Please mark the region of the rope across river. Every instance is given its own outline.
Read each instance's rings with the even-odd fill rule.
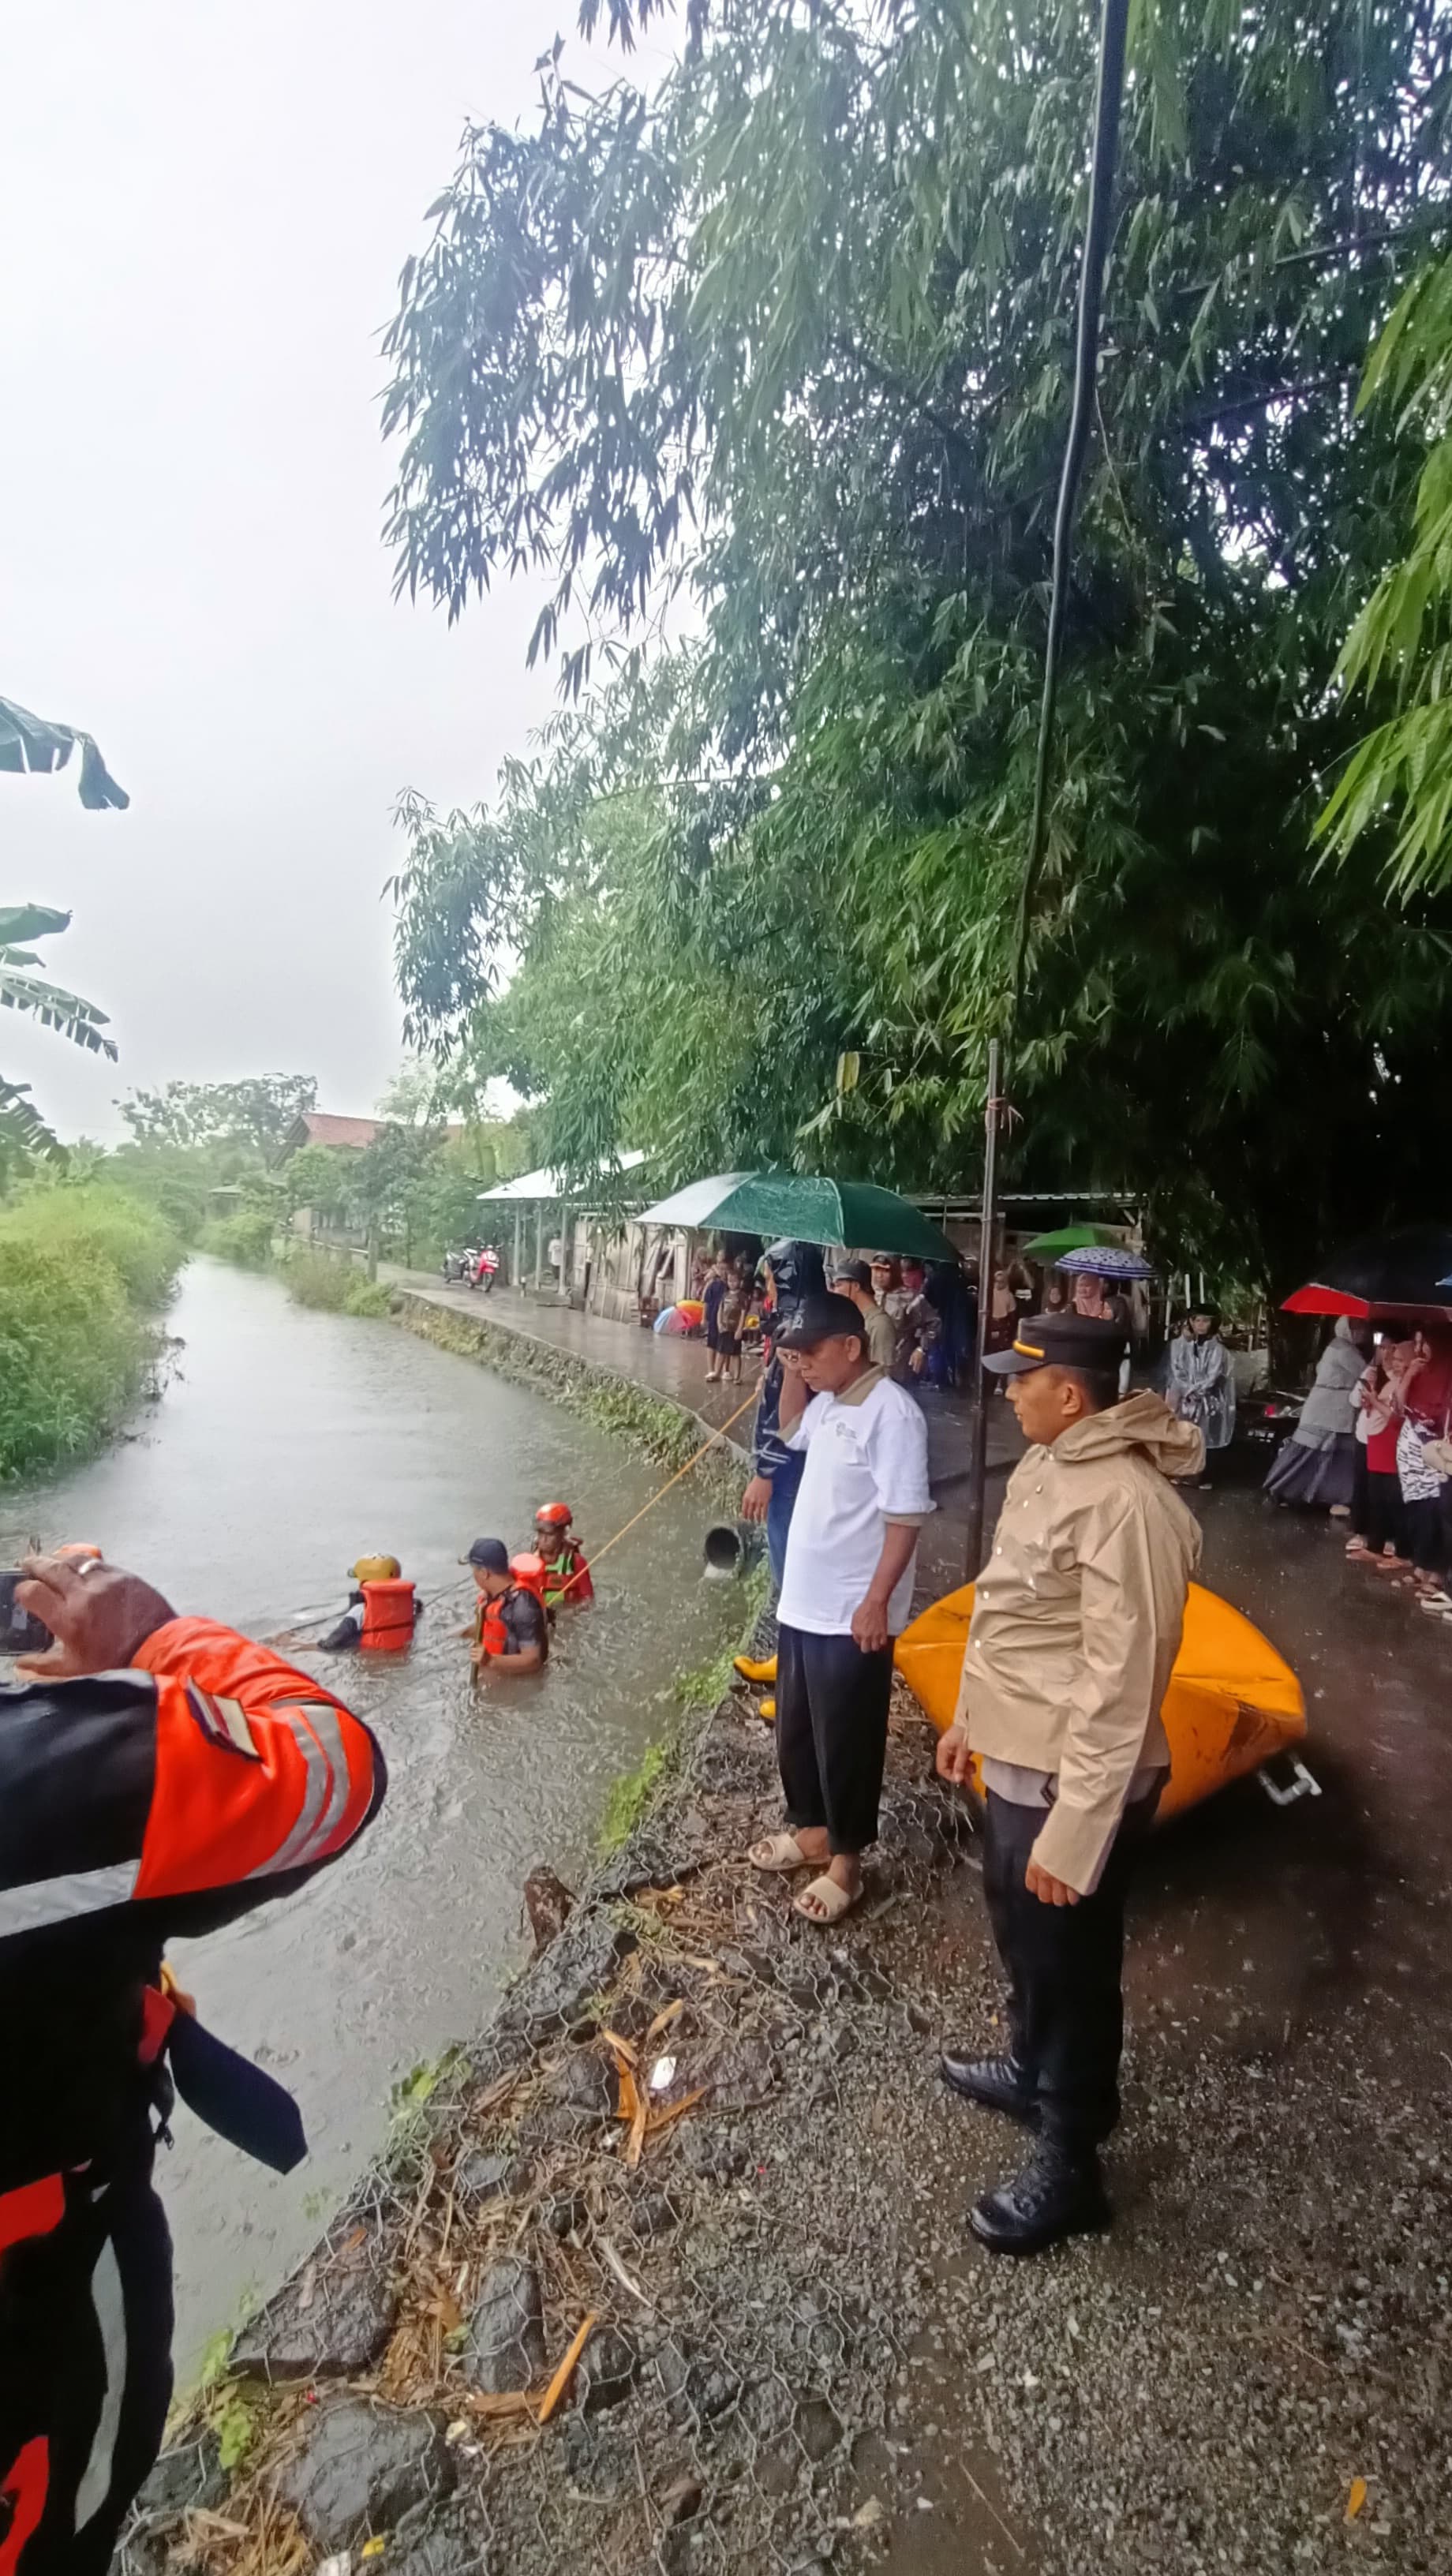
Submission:
[[[719,1444],[759,1399],[755,1387],[725,1423],[713,1430],[695,1451],[595,1553],[588,1568],[581,1567],[561,1588],[561,1599],[581,1579],[586,1570],[593,1572],[608,1554],[699,1464],[712,1448]],[[274,1646],[283,1646],[302,1628],[321,1625],[337,1615],[335,1604],[315,1614],[300,1614],[290,1625],[260,1642]],[[434,1597],[431,1607],[442,1607],[472,1584],[472,1575],[459,1580]]]

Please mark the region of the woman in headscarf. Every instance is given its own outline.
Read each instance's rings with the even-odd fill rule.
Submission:
[[[1234,1435],[1236,1419],[1236,1390],[1230,1354],[1220,1334],[1220,1310],[1206,1305],[1191,1310],[1185,1330],[1170,1345],[1168,1399],[1172,1412],[1200,1428],[1206,1441],[1206,1485],[1212,1480],[1214,1459],[1228,1450]]]
[[[1407,1547],[1416,1590],[1442,1607],[1446,1568],[1441,1500],[1445,1479],[1428,1447],[1445,1441],[1452,1423],[1452,1337],[1433,1326],[1419,1329],[1399,1386],[1401,1416],[1396,1453]]]
[[[1313,1383],[1291,1436],[1281,1447],[1265,1480],[1264,1493],[1280,1504],[1338,1511],[1348,1510],[1353,1502],[1357,1446],[1355,1390],[1373,1350],[1371,1327],[1342,1316],[1319,1358]]]

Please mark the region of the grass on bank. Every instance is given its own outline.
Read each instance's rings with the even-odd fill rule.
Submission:
[[[266,1208],[248,1208],[208,1223],[201,1232],[200,1250],[248,1270],[277,1272],[295,1302],[312,1309],[375,1318],[389,1316],[392,1299],[387,1288],[363,1275],[346,1260],[297,1242],[286,1246],[280,1253],[274,1251],[276,1220]]]
[[[294,1300],[307,1308],[364,1317],[387,1317],[391,1311],[391,1297],[388,1288],[333,1256],[302,1248],[288,1252],[275,1266]]]
[[[679,1673],[672,1688],[683,1715],[715,1710],[732,1687],[735,1657],[751,1648],[771,1594],[770,1570],[763,1560],[739,1580],[743,1621],[735,1639],[703,1666]],[[600,1858],[608,1859],[628,1841],[652,1808],[681,1750],[680,1732],[648,1746],[638,1764],[611,1783],[599,1827],[597,1845]]]
[[[36,1474],[92,1451],[112,1431],[143,1391],[161,1347],[156,1320],[182,1255],[181,1242],[159,1214],[106,1183],[60,1181],[28,1183],[0,1204],[0,1481]]]

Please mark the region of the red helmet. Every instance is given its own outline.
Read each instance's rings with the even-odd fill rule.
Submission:
[[[535,1515],[535,1523],[537,1527],[560,1530],[570,1526],[572,1519],[572,1509],[564,1502],[556,1501],[540,1506]]]

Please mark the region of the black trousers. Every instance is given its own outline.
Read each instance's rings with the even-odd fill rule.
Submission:
[[[1374,1552],[1381,1555],[1389,1545],[1398,1556],[1407,1554],[1407,1537],[1399,1474],[1394,1471],[1368,1471],[1367,1488],[1367,1538]]]
[[[1440,1495],[1413,1501],[1402,1499],[1402,1518],[1405,1550],[1419,1572],[1438,1573],[1444,1569],[1444,1529]]]
[[[983,1877],[985,1897],[996,1947],[1009,1981],[1011,2052],[1037,2097],[1043,2134],[1074,2155],[1086,2155],[1108,2137],[1119,2119],[1118,2075],[1123,2039],[1122,1971],[1125,1901],[1133,1865],[1158,1800],[1156,1796],[1127,1811],[1095,1892],[1064,1908],[1041,1902],[1025,1888],[1026,1865],[1045,1818],[1044,1808],[1017,1805],[991,1792],[987,1795]]]
[[[89,2171],[0,2197],[0,2566],[3,2576],[106,2576],[126,2513],[160,2451],[172,2386],[171,2246],[165,2216],[151,2185],[150,2137],[104,2181]]]
[[[794,1828],[827,1828],[831,1855],[856,1855],[876,1840],[885,1757],[893,1665],[893,1645],[865,1654],[848,1635],[821,1635],[782,1626],[778,1638],[776,1744],[789,1824]]]

